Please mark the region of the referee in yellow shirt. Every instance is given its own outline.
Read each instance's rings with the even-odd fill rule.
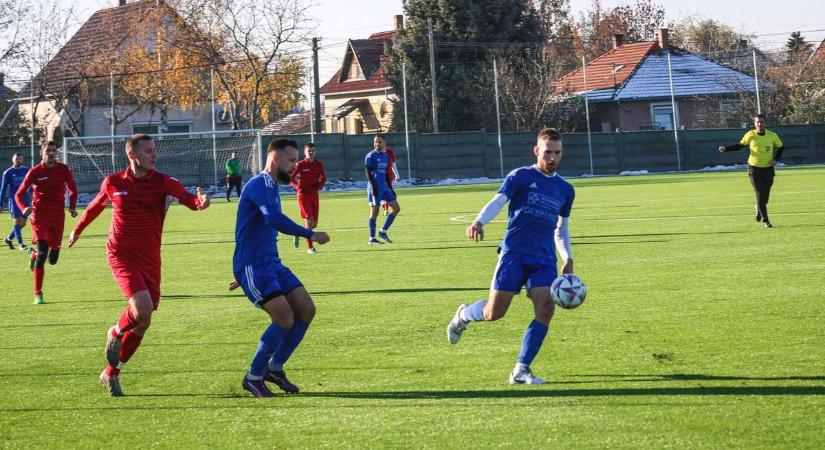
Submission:
[[[733,151],[748,149],[749,153],[748,162],[748,172],[751,183],[756,194],[756,213],[755,218],[757,222],[761,221],[767,229],[773,227],[769,220],[767,208],[771,188],[773,184],[775,173],[774,165],[780,160],[783,152],[783,145],[779,137],[776,133],[765,129],[765,117],[761,114],[756,114],[754,118],[754,129],[747,132],[738,144],[718,147],[720,152]]]

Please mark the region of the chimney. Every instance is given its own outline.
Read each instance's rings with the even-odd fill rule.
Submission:
[[[117,0],[117,6],[125,6],[127,2],[127,0]]]
[[[403,29],[404,25],[404,22],[403,15],[395,15],[394,18],[395,26],[395,30],[399,30]]]
[[[658,32],[658,44],[661,49],[668,50],[670,46],[669,42],[668,29],[666,28],[661,28]]]
[[[4,80],[5,74],[2,72],[0,72],[0,85],[1,87],[4,83]]]
[[[612,43],[613,45],[613,49],[616,49],[622,46],[623,44],[624,35],[622,34],[615,34],[613,37]]]
[[[746,39],[740,39],[738,42],[738,49],[743,50],[747,49],[748,47],[748,40]]]

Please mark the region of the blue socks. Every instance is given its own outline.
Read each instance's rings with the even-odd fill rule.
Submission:
[[[548,326],[540,322],[533,320],[528,326],[523,338],[521,350],[517,360],[518,363],[524,364],[529,366],[536,356],[548,332]]]
[[[15,223],[13,227],[12,235],[17,239],[18,245],[22,245],[23,241],[22,242],[21,227],[20,225]],[[12,236],[10,234],[9,238],[10,240]]]
[[[464,317],[460,319],[471,321],[484,321],[483,312],[484,305],[488,302],[485,300],[480,300],[468,306],[464,311]]]
[[[282,342],[272,357],[269,363],[270,370],[283,370],[283,367],[297,347],[303,339],[310,324],[301,320],[295,319],[292,328],[286,331]]]
[[[369,221],[369,226],[370,238],[374,238],[376,233],[376,222],[377,222],[375,218],[370,218]]]
[[[388,214],[382,227],[382,231],[385,232],[388,230],[394,221],[395,217],[396,217],[395,214],[389,213],[391,214]]]
[[[282,343],[285,335],[288,331],[273,323],[265,331],[262,336],[254,356],[253,357],[248,376],[259,380],[264,375],[267,368],[267,363],[270,358]]]

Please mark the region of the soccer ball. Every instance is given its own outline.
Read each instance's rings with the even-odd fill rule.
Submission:
[[[586,297],[586,287],[583,281],[575,275],[571,274],[562,274],[555,279],[551,286],[551,291],[554,303],[559,306],[565,309],[573,309],[581,305],[584,301]]]

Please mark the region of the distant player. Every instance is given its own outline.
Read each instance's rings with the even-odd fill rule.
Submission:
[[[756,195],[755,220],[763,222],[765,229],[774,227],[769,220],[767,206],[775,175],[775,164],[781,159],[783,152],[783,144],[777,134],[765,128],[766,120],[762,114],[757,114],[753,117],[754,123],[754,129],[747,132],[738,144],[718,147],[720,152],[735,151],[747,148],[749,152],[748,163],[748,173],[752,187]]]
[[[15,195],[15,202],[22,211],[24,216],[31,216],[31,225],[35,249],[31,254],[30,267],[34,274],[34,304],[44,304],[44,299],[42,290],[46,259],[51,266],[57,263],[62,242],[65,217],[65,195],[68,188],[69,195],[69,211],[72,217],[76,217],[77,190],[72,173],[67,165],[57,162],[56,157],[57,145],[52,141],[47,141],[42,146],[40,151],[42,162],[29,170]],[[31,206],[27,206],[27,194],[32,186],[33,196]]]
[[[385,150],[388,158],[388,168],[386,176],[387,180],[387,185],[391,188],[394,180],[396,182],[400,181],[400,174],[397,167],[396,162],[396,156],[394,152],[388,145]],[[385,217],[389,212],[389,204],[385,201],[381,202]]]
[[[237,158],[236,152],[232,151],[230,158],[226,162],[225,166],[226,174],[226,199],[229,203],[233,186],[236,190],[237,194],[240,198],[242,185],[242,172],[240,164]]]
[[[508,223],[504,237],[499,247],[499,257],[494,273],[488,300],[480,300],[470,305],[461,304],[447,329],[449,342],[456,345],[470,322],[498,320],[505,315],[515,294],[525,287],[534,307],[535,318],[528,326],[523,338],[521,350],[509,378],[510,384],[545,384],[544,380],[533,375],[530,365],[539,351],[546,335],[554,310],[550,287],[557,275],[556,249],[563,260],[562,273],[573,273],[573,261],[570,243],[568,221],[575,196],[573,186],[556,173],[562,157],[562,139],[558,130],[547,128],[540,131],[533,151],[537,158],[537,164],[516,169],[509,173],[496,195],[481,211],[466,231],[467,238],[477,241],[484,239],[483,225],[489,223],[509,200]]]
[[[289,381],[284,370],[284,366],[303,338],[315,314],[315,305],[299,279],[280,260],[277,247],[278,232],[310,239],[322,245],[330,240],[326,233],[313,231],[296,224],[282,213],[280,198],[277,183],[288,184],[298,158],[297,144],[293,141],[280,139],[270,143],[267,152],[266,166],[262,172],[249,180],[239,200],[235,233],[236,245],[233,260],[233,269],[236,280],[254,306],[261,309],[269,315],[271,323],[262,335],[248,372],[242,380],[242,387],[257,397],[270,397],[274,396],[264,381],[274,383],[286,393],[298,393],[300,388]]]
[[[374,137],[374,149],[365,156],[365,172],[368,183],[367,189],[369,205],[371,209],[369,221],[369,245],[384,244],[376,238],[376,226],[381,202],[385,200],[391,209],[391,213],[387,215],[384,223],[377,236],[389,243],[393,242],[387,234],[388,230],[401,210],[396,195],[391,186],[387,184],[387,172],[390,166],[389,160],[385,150],[385,138],[379,134]]]
[[[107,245],[108,264],[116,281],[128,302],[116,324],[108,329],[105,352],[108,365],[98,378],[111,396],[123,396],[119,380],[119,374],[123,366],[135,353],[151,323],[153,311],[157,310],[160,299],[161,265],[161,237],[167,209],[167,195],[176,198],[182,204],[193,210],[202,210],[209,206],[210,201],[201,188],[197,187],[197,195],[193,195],[184,188],[178,180],[154,170],[157,157],[155,144],[150,136],[143,134],[135,134],[126,141],[126,149],[129,165],[125,170],[109,175],[103,180],[99,194],[88,206],[70,234],[69,247],[76,243],[84,229],[98,217],[108,204],[112,204],[112,219]]]
[[[327,180],[323,165],[316,157],[316,146],[312,142],[304,144],[304,152],[305,158],[297,163],[291,175],[291,184],[295,189],[301,216],[305,221],[306,228],[315,229],[318,223],[319,211],[319,191],[322,190]],[[308,253],[316,253],[312,240],[307,238]],[[293,242],[295,248],[299,246],[299,237],[295,236]]]
[[[27,217],[23,214],[23,210],[18,207],[14,199],[14,196],[29,170],[28,167],[23,166],[23,158],[21,153],[15,153],[12,159],[12,166],[3,173],[2,180],[0,187],[0,213],[8,198],[8,206],[13,222],[12,232],[3,240],[8,247],[14,250],[13,239],[16,240],[18,248],[23,251],[29,250],[22,240],[21,228],[25,227]],[[24,202],[25,206],[29,206],[30,202],[30,193],[28,190],[24,195]]]

